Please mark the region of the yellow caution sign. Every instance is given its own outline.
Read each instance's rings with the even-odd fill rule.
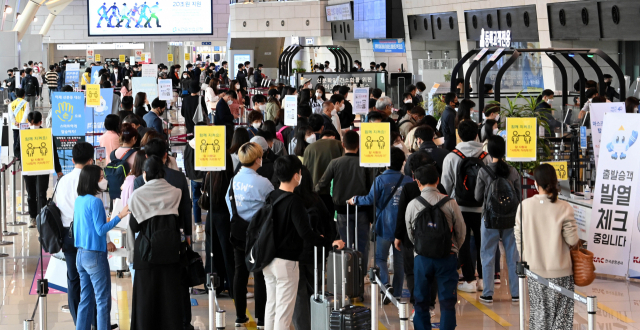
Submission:
[[[506,123],[506,144],[507,142],[506,159],[509,161],[522,162],[535,161],[537,156],[537,120],[535,117],[525,118],[514,118],[508,117]]]
[[[119,61],[120,63],[124,63],[126,58],[127,57],[123,54],[119,55]]]
[[[390,135],[390,123],[362,123],[360,129],[360,166],[365,167],[384,167],[390,165],[390,149],[392,145]]]
[[[141,61],[144,62],[146,61],[146,55],[145,53],[141,53]]]
[[[101,62],[101,55],[99,54],[95,54],[95,61],[97,62]]]
[[[51,173],[54,169],[54,162],[52,133],[51,128],[41,128],[39,129],[28,129],[20,130],[20,144],[23,175],[39,175]]]
[[[167,57],[168,62],[173,62],[173,54],[168,54]]]
[[[184,56],[185,61],[190,61],[190,53],[185,53]]]
[[[540,163],[548,164],[552,166],[553,166],[556,171],[558,181],[559,180],[568,180],[568,162],[566,161],[553,161],[549,162],[542,162]]]
[[[86,106],[100,106],[100,85],[98,84],[90,84],[86,85]]]
[[[199,125],[195,127],[194,137],[195,141],[195,169],[202,171],[222,171],[226,169],[226,128],[224,125],[212,126]]]

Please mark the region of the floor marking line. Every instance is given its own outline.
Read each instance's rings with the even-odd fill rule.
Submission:
[[[610,314],[621,321],[627,323],[635,323],[635,321],[627,317],[621,313],[616,311],[602,303],[598,302],[598,308]],[[584,297],[588,296],[585,293],[575,290],[576,293]]]
[[[495,313],[494,311],[478,301],[475,296],[465,292],[458,291],[458,295],[463,298],[478,309],[487,316],[502,326],[511,326],[513,325]]]
[[[117,291],[118,311],[118,327],[123,330],[130,330],[130,317],[128,303],[128,296],[127,291]]]

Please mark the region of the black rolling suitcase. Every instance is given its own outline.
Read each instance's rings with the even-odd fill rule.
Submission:
[[[366,273],[366,270],[362,269],[362,260],[363,256],[361,252],[357,251],[357,208],[356,206],[355,227],[356,245],[352,248],[349,235],[349,209],[347,206],[347,219],[346,224],[347,240],[345,248],[340,251],[331,251],[329,254],[330,259],[334,254],[344,252],[345,256],[341,260],[342,265],[335,269],[331,262],[328,266],[328,286],[330,287],[335,284],[340,284],[343,278],[346,278],[346,283],[344,286],[346,289],[346,293],[347,297],[356,298],[364,296],[364,277]],[[342,295],[342,285],[340,285],[337,291],[333,293],[337,296]],[[344,272],[347,276],[342,276]]]
[[[330,327],[330,330],[371,330],[371,313],[370,309],[362,306],[347,305],[342,308],[336,309],[331,312],[329,323]],[[338,252],[334,250],[333,257],[334,270],[336,267],[335,256]],[[346,279],[343,279],[342,284],[342,293],[346,291],[345,287]],[[344,260],[345,252],[341,251],[343,261],[341,264],[343,269],[345,264]],[[347,299],[346,298],[343,293],[343,300]]]

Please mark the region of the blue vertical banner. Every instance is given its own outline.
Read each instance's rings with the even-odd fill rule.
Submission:
[[[66,70],[65,72],[64,79],[64,83],[67,85],[73,85],[75,82],[75,86],[78,86],[80,81],[80,72],[76,70]]]
[[[111,114],[112,105],[113,101],[113,88],[101,88],[100,91],[100,105],[95,107],[85,107],[86,129],[86,133],[101,133],[105,132],[104,123],[107,115]]]
[[[587,137],[586,126],[580,126],[580,145],[581,149],[587,149]]]
[[[80,92],[52,92],[52,109],[53,113],[52,118],[52,134],[55,136],[84,136],[86,131],[85,127],[84,108],[84,94]]]
[[[104,68],[100,66],[95,66],[91,68],[91,84],[98,84],[100,81],[99,71]]]

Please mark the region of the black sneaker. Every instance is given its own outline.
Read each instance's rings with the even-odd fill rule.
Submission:
[[[519,302],[519,297],[517,296],[513,297],[515,296],[512,296],[512,302]]]
[[[245,316],[244,318],[237,318],[235,321],[235,327],[241,327],[245,325],[245,324],[249,322],[249,318]]]
[[[384,305],[388,305],[391,301],[389,297],[383,292],[384,297],[383,299],[383,303]],[[389,284],[385,285],[385,287],[390,294],[393,295],[394,291],[393,287],[390,285]]]
[[[481,302],[488,303],[492,303],[493,301],[493,300],[492,296],[480,296],[479,299]]]

